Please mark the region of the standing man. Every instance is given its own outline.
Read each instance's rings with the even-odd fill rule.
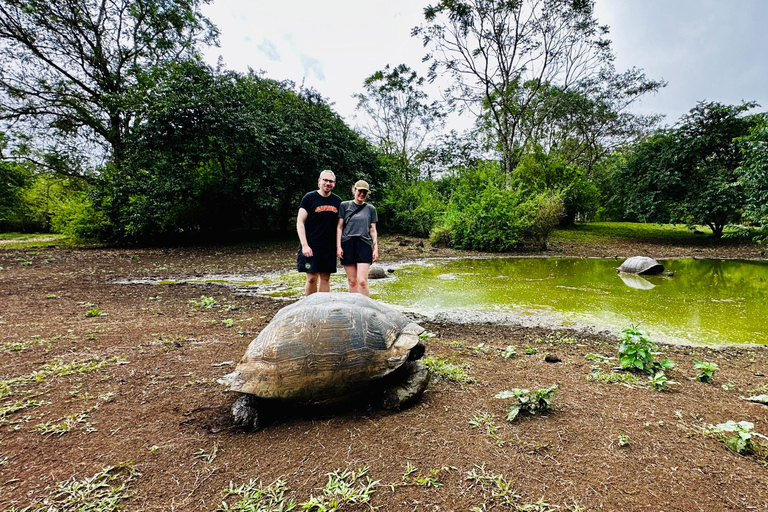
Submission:
[[[305,194],[302,199],[297,217],[297,231],[301,245],[297,255],[297,271],[306,273],[305,295],[309,295],[318,291],[323,292],[330,291],[330,274],[336,273],[336,232],[339,208],[341,204],[341,198],[332,192],[336,182],[335,174],[329,170],[323,170],[320,175],[318,181],[318,190]]]

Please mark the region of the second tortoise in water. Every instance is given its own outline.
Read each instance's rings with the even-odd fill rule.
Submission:
[[[270,399],[312,404],[331,403],[376,387],[371,384],[391,379],[393,385],[385,392],[382,403],[386,408],[395,409],[408,405],[426,389],[430,374],[427,368],[419,360],[424,352],[424,345],[420,338],[423,328],[395,309],[361,294],[317,292],[280,310],[268,325],[250,345],[235,370],[217,381],[242,394],[233,407],[235,422],[247,427],[259,428],[259,400]]]
[[[634,256],[625,260],[617,270],[619,272],[631,274],[646,275],[661,275],[664,271],[664,266],[658,263],[655,259],[644,256]]]

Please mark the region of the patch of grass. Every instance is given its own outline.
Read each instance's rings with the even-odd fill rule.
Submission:
[[[497,441],[501,441],[501,439],[497,432],[498,428],[493,421],[494,419],[494,415],[486,412],[478,413],[469,421],[472,428],[479,428],[484,427],[488,435]]]
[[[213,461],[216,457],[218,452],[218,445],[214,444],[214,446],[211,453],[204,449],[200,449],[196,451],[193,455],[197,458],[209,463]]]
[[[0,250],[5,249],[21,249],[37,247],[46,247],[54,245],[75,245],[67,236],[59,234],[29,233],[17,233],[0,233]]]
[[[128,362],[118,356],[107,359],[95,358],[91,360],[81,361],[74,360],[70,363],[65,363],[59,360],[55,360],[51,363],[45,364],[42,369],[31,373],[3,381],[0,381],[0,398],[13,394],[13,388],[31,384],[44,382],[48,377],[55,376],[65,376],[77,374],[82,374],[116,364],[125,364]]]
[[[189,301],[192,306],[207,309],[213,308],[217,306],[216,300],[212,297],[201,296],[199,300],[194,299]]]
[[[43,500],[43,505],[27,507],[18,512],[86,511],[115,512],[124,510],[120,503],[131,497],[130,488],[141,474],[133,466],[132,461],[108,467],[91,477],[79,481],[74,478],[58,484],[56,488],[48,497]]]
[[[424,364],[429,368],[432,373],[432,377],[441,380],[459,383],[473,383],[477,381],[467,373],[468,365],[444,358],[440,356],[428,355],[423,360]]]
[[[586,242],[598,242],[602,240],[621,240],[629,242],[672,241],[677,241],[695,239],[701,239],[703,235],[694,233],[683,224],[664,224],[604,222],[578,224],[574,227],[555,229],[550,238],[550,242],[567,242],[571,243]],[[707,235],[711,235],[711,231],[708,227],[698,226],[697,230]]]
[[[600,354],[593,354],[591,353],[584,356],[587,361],[602,363],[606,363],[610,362],[612,358],[604,356]]]
[[[89,417],[91,411],[98,406],[79,413],[73,413],[66,417],[55,421],[36,425],[33,431],[39,433],[46,435],[57,435],[61,436],[73,430],[81,424],[87,432],[96,431],[92,423],[85,420]]]
[[[328,474],[328,481],[322,491],[322,496],[310,496],[309,500],[300,504],[302,510],[321,512],[329,512],[338,510],[347,504],[369,504],[371,496],[379,482],[371,479],[367,474],[368,468],[364,467],[355,471],[337,470]]]
[[[50,404],[50,402],[33,399],[29,399],[24,401],[17,401],[11,404],[7,404],[0,407],[0,425],[4,424],[7,417],[19,411],[34,407],[37,407]]]
[[[467,474],[467,480],[471,481],[480,485],[485,489],[488,485],[492,488],[489,500],[492,505],[500,505],[504,507],[516,507],[522,498],[521,493],[515,489],[514,485],[510,482],[502,475],[487,472],[484,466],[476,466]],[[485,507],[481,508],[477,507],[472,509],[478,511],[485,510]],[[487,501],[484,505],[488,505]]]
[[[637,375],[626,372],[603,372],[601,368],[595,366],[587,376],[587,380],[607,384],[622,384],[632,386],[642,386],[643,384]]]
[[[285,494],[289,489],[286,482],[280,478],[266,487],[252,479],[248,483],[240,486],[236,486],[230,482],[230,487],[222,491],[226,497],[233,496],[241,498],[231,506],[224,502],[217,508],[217,512],[232,511],[264,512],[271,511],[282,511],[287,512],[294,509],[296,505],[293,500],[286,501]]]

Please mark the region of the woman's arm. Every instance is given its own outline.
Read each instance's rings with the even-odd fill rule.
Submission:
[[[343,223],[344,219],[339,217],[337,225],[336,239],[337,251],[337,257],[342,259],[343,255],[343,251],[341,246],[341,242],[343,227]]]
[[[369,232],[372,239],[373,257],[373,262],[376,262],[378,258],[378,243],[377,236],[376,223],[371,223]]]

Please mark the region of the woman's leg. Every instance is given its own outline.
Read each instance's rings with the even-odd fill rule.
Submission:
[[[371,263],[358,263],[356,267],[357,292],[365,295],[370,297],[370,293],[368,285],[368,274],[370,269]]]
[[[350,293],[357,293],[358,289],[357,264],[350,264],[348,265],[344,265],[344,269],[347,277],[349,290]]]

